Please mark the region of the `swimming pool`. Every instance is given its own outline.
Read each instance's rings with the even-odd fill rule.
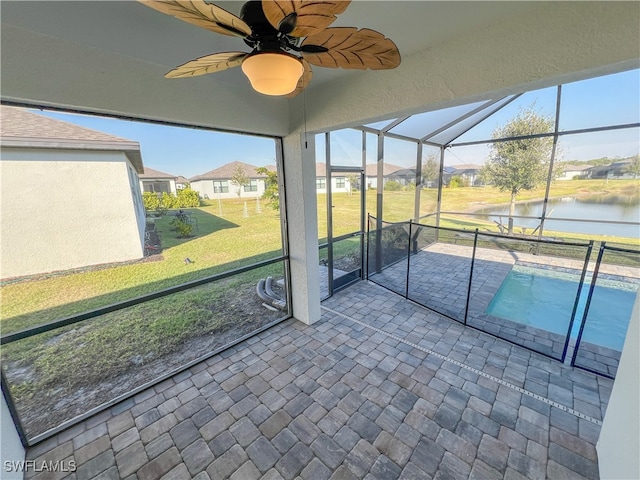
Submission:
[[[515,265],[504,281],[487,308],[485,313],[521,324],[530,326],[565,336],[568,329],[579,283],[579,275],[520,265]],[[629,282],[609,280],[599,277],[595,288],[583,334],[582,341],[621,351],[638,289],[639,285]],[[576,339],[584,311],[590,285],[585,281],[581,294],[571,334],[572,338]]]

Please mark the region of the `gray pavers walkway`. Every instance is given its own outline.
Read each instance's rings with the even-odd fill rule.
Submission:
[[[77,471],[70,473],[39,473],[31,478],[112,479],[309,479],[582,478],[598,479],[596,443],[612,382],[569,367],[441,317],[373,284],[361,282],[323,302],[323,319],[310,327],[290,319],[67,430],[29,450],[28,459],[77,461]]]

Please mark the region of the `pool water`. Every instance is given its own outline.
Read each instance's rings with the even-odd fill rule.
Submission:
[[[572,274],[531,267],[516,265],[507,276],[486,310],[487,314],[566,336],[579,283],[579,276]],[[599,277],[592,298],[586,324],[583,333],[582,340],[621,352],[639,285],[627,282],[607,280]],[[572,339],[577,337],[588,294],[589,286],[586,280],[582,290],[571,334]]]

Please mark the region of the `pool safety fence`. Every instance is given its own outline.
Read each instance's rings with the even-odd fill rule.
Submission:
[[[573,353],[571,364],[585,370],[611,378],[615,378],[626,336],[629,320],[633,314],[633,310],[640,288],[640,252],[608,245],[604,242],[600,247],[585,302],[585,306],[577,336],[576,347]],[[614,273],[603,272],[602,265],[621,264],[629,265],[625,271],[618,270]],[[599,338],[607,338],[607,342],[599,342]],[[606,318],[606,322],[600,321]]]
[[[451,319],[562,362],[569,358],[574,366],[612,378],[616,372],[624,339],[601,341],[597,332],[609,329],[609,317],[597,313],[608,300],[597,286],[614,281],[632,297],[639,288],[638,269],[632,267],[640,261],[640,251],[607,246],[603,241],[595,263],[592,258],[593,242],[551,240],[528,236],[516,236],[426,225],[412,221],[391,223],[370,215],[368,219],[366,254],[366,278],[371,281],[412,301]],[[630,318],[622,308],[622,318],[617,319],[623,338]],[[624,272],[613,279],[611,273],[603,274],[601,264],[607,272]],[[611,268],[611,264],[627,266]]]

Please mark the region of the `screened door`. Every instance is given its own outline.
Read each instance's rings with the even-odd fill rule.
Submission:
[[[330,167],[327,177],[327,203],[328,243],[327,247],[328,291],[329,296],[341,288],[363,277],[364,227],[364,174],[362,169],[357,167]]]

